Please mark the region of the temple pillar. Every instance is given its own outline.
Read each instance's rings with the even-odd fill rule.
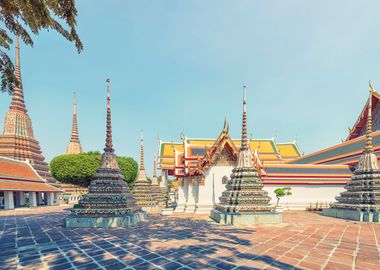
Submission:
[[[37,199],[36,192],[29,192],[29,199],[31,207],[37,207]]]
[[[196,201],[198,194],[198,182],[197,178],[193,178],[192,180],[191,178],[192,183],[188,185],[188,199],[186,205],[185,213],[194,213],[196,209]]]
[[[25,204],[25,193],[23,192],[19,192],[17,193],[18,195],[18,202],[19,206],[23,207]]]
[[[46,195],[47,195],[46,197],[46,201],[47,203],[46,204],[50,206],[53,205],[54,205],[54,193],[52,192],[47,192]]]
[[[164,187],[166,192],[167,190],[168,192],[168,171],[166,170],[161,170],[161,178],[160,187]]]
[[[182,187],[180,184],[178,191],[178,195],[177,206],[175,210],[175,212],[184,212],[186,207],[187,198],[188,192],[188,178],[185,178],[184,177]]]
[[[43,205],[44,204],[43,199],[42,192],[38,192],[37,195],[37,205]]]
[[[14,209],[15,207],[14,203],[13,192],[11,191],[5,191],[4,194],[4,209]]]

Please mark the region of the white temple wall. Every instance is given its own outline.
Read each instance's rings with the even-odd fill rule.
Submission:
[[[219,198],[225,189],[226,180],[230,179],[233,167],[231,166],[213,166],[205,174],[204,185],[198,185],[196,180],[193,181],[194,185],[189,185],[189,178],[184,178],[183,185],[179,187],[178,206],[179,206],[177,212],[193,212],[195,209],[195,213],[209,213],[215,204],[219,203]],[[276,185],[268,184],[263,186],[264,188],[272,199],[271,202],[274,206],[277,202],[274,192],[275,188],[291,187],[292,195],[283,197],[280,200],[280,206],[284,207],[285,210],[304,210],[312,204],[313,207],[317,202],[325,206],[334,201],[336,196],[345,190],[343,185]],[[222,181],[225,176],[225,182]],[[194,201],[196,205],[194,210]],[[186,211],[186,206],[188,206]]]
[[[342,185],[271,185],[267,184],[269,185],[264,185],[264,190],[268,191],[268,195],[272,198],[271,203],[275,205],[277,203],[277,199],[275,195],[274,190],[278,188],[289,187],[291,188],[292,195],[280,198],[280,206],[284,207],[285,210],[303,210],[310,206],[311,203],[313,207],[317,202],[320,204],[322,203],[323,206],[335,201],[335,197],[345,190]]]

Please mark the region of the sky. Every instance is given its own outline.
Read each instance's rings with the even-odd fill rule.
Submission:
[[[348,135],[348,127],[352,127],[361,111],[368,96],[368,81],[372,80],[380,89],[380,21],[380,1],[305,1],[301,0],[255,1],[194,0],[190,1],[160,0],[114,0],[105,2],[100,0],[81,0],[77,2],[78,16],[78,32],[84,44],[84,51],[78,55],[74,45],[53,31],[44,31],[34,38],[34,48],[21,44],[21,68],[26,104],[33,123],[34,133],[47,160],[64,153],[70,138],[72,119],[72,103],[73,91],[77,91],[79,135],[84,151],[102,150],[105,142],[106,78],[111,79],[111,100],[114,147],[118,155],[130,156],[139,161],[139,144],[140,130],[144,131],[145,147],[145,162],[149,176],[153,169],[153,156],[158,150],[158,137],[165,141],[179,141],[182,131],[187,137],[216,138],[222,130],[224,117],[229,121],[231,138],[240,138],[242,110],[242,86],[247,85],[247,103],[248,129],[254,138],[276,138],[277,143],[297,140],[300,150],[307,154],[338,143]],[[10,97],[3,92],[0,102],[0,116],[4,117],[10,103]]]

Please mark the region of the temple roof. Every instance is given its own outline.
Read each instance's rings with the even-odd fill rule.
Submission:
[[[353,168],[347,165],[328,165],[298,164],[268,164],[264,166],[265,173],[262,177],[264,184],[289,184],[316,185],[321,184],[340,185],[344,184],[349,181],[352,174]]]
[[[368,98],[361,113],[360,114],[353,127],[349,130],[349,134],[346,140],[351,140],[364,135],[365,134],[366,124],[368,113],[368,109],[369,99],[371,98]],[[374,121],[373,130],[373,131],[377,131],[380,130],[380,106],[379,102],[380,98],[380,94],[378,92],[374,91],[371,93],[372,97],[372,116]]]
[[[47,184],[45,180],[40,176],[38,174],[28,162],[21,161],[7,158],[3,157],[0,157],[0,191],[22,191],[20,190],[28,191],[41,191],[62,192],[59,189]]]

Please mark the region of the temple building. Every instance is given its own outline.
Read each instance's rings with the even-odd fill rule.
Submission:
[[[89,192],[80,200],[78,205],[71,210],[72,214],[65,219],[65,227],[127,227],[132,226],[146,218],[146,213],[141,210],[132,194],[128,192],[129,188],[120,170],[113,146],[112,139],[111,111],[110,102],[110,80],[107,78],[107,110],[106,133],[106,141],[104,151],[102,155],[101,165],[94,176],[94,178],[88,188]]]
[[[274,224],[282,222],[282,215],[274,210],[274,207],[269,204],[271,199],[267,191],[263,190],[263,186],[259,171],[262,170],[258,159],[254,159],[248,145],[247,130],[246,97],[245,86],[244,89],[243,110],[242,129],[241,146],[236,156],[232,155],[224,147],[210,165],[223,163],[234,166],[231,176],[226,185],[226,190],[222,192],[222,196],[220,197],[220,201],[211,212],[211,217],[217,222],[222,224],[245,225]]]
[[[25,103],[24,98],[23,88],[20,67],[20,54],[19,39],[17,36],[16,44],[15,76],[19,82],[19,85],[14,87],[14,91],[10,107],[5,117],[3,134],[0,135],[0,156],[24,161],[28,160],[33,167],[42,178],[47,179],[48,182],[52,183],[56,183],[49,171],[49,167],[43,155],[38,141],[34,137],[31,118],[28,114]]]
[[[372,98],[374,90],[373,86],[370,83],[370,89],[371,87],[366,123],[365,142],[365,148],[360,157],[358,165],[353,174],[350,180],[345,187],[345,191],[335,198],[338,201],[333,203],[330,208],[324,210],[323,215],[339,218],[368,222],[380,222],[379,212],[380,210],[380,169],[378,161],[373,149],[372,138]]]
[[[13,209],[19,207],[34,207],[42,205],[55,205],[59,204],[58,195],[61,191],[61,190],[47,183],[34,169],[29,162],[16,160],[3,157],[0,157],[0,209]]]
[[[162,177],[166,183],[169,177],[178,179],[179,183],[177,212],[208,213],[216,206],[223,192],[238,158],[238,154],[241,147],[241,141],[230,138],[228,124],[226,120],[224,126],[217,139],[193,139],[182,136],[182,142],[166,142],[160,141],[158,168],[162,170]],[[272,198],[271,203],[275,205],[276,201],[274,192],[275,188],[291,187],[292,195],[281,199],[280,205],[287,209],[307,209],[311,203],[320,203],[327,205],[333,201],[335,196],[344,190],[344,186],[348,182],[354,168],[349,164],[315,164],[307,162],[303,163],[303,157],[300,150],[295,142],[278,144],[274,139],[251,139],[249,141],[249,148],[252,154],[252,159],[256,165],[265,189]],[[378,142],[380,145],[380,133]]]
[[[158,207],[158,202],[156,197],[156,193],[152,189],[151,185],[148,180],[146,174],[144,160],[144,150],[143,137],[141,134],[140,155],[140,164],[138,174],[133,186],[133,194],[136,199],[138,205],[144,210],[152,210]]]
[[[83,152],[82,147],[80,143],[79,136],[77,118],[77,111],[76,94],[74,93],[73,111],[73,115],[72,128],[70,141],[66,149],[66,154],[78,154]]]

